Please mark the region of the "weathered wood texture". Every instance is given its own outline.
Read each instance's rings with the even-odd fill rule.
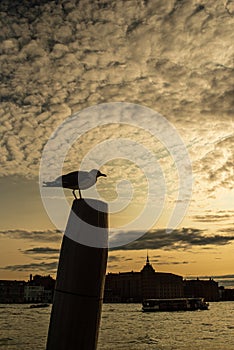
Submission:
[[[75,232],[69,232],[67,236],[65,231],[61,248],[54,298],[51,314],[47,343],[47,350],[95,350],[97,346],[98,334],[101,312],[108,251],[108,247],[98,248],[80,244],[68,237],[74,236]],[[85,200],[75,200],[72,207],[72,211],[82,219],[95,227],[99,226],[103,228],[103,235],[107,235],[108,223],[108,216],[106,212],[100,212],[88,206]],[[76,225],[72,224],[69,220],[74,220],[74,214],[69,217],[67,228],[68,229],[76,230]],[[102,241],[104,237],[99,237]]]

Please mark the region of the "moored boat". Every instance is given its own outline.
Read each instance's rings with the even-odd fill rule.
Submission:
[[[169,311],[186,311],[203,310],[207,310],[209,305],[207,302],[205,302],[203,298],[175,298],[173,299],[145,299],[142,304],[142,311],[147,312]]]

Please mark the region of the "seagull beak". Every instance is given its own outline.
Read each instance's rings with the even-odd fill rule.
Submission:
[[[107,177],[107,175],[100,172],[99,175],[100,176]]]

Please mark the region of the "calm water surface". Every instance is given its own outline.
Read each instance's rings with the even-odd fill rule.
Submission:
[[[149,313],[141,313],[141,304],[104,304],[103,307],[101,327],[99,335],[99,339],[98,350],[130,350],[144,349],[165,350],[234,350],[234,302],[225,302],[221,303],[210,303],[210,309],[206,311]],[[45,350],[51,307],[39,309],[30,309],[28,305],[0,305],[0,350]]]

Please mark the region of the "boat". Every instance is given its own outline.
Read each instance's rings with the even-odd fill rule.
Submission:
[[[30,305],[30,308],[40,308],[49,307],[50,304],[44,303],[40,303],[38,304],[34,304]]]
[[[209,304],[203,300],[205,299],[203,298],[175,298],[173,299],[145,299],[142,303],[142,311],[145,312],[150,312],[171,311],[188,311],[203,310],[207,310],[209,306]]]

